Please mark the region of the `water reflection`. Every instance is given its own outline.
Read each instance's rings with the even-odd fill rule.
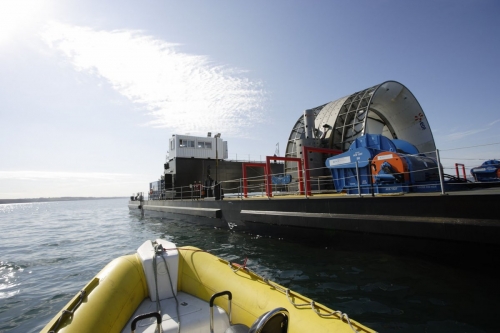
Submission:
[[[247,266],[261,275],[305,295],[334,309],[347,313],[351,317],[381,332],[496,332],[496,303],[500,294],[496,276],[491,273],[491,266],[485,266],[484,270],[468,269],[467,262],[455,266],[430,260],[426,257],[407,256],[382,249],[369,251],[353,239],[331,243],[296,241],[273,238],[266,235],[254,235],[190,223],[180,219],[142,218],[129,214],[125,199],[0,206],[0,260],[0,331],[23,332],[37,332],[101,269],[115,257],[134,252],[145,240],[163,238],[182,246],[190,245],[201,248],[230,261],[241,263],[248,257]]]

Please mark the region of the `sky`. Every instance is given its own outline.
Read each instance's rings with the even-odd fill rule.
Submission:
[[[0,199],[76,196],[126,196],[148,189],[148,183],[161,177],[171,134],[205,135],[209,132],[221,134],[228,143],[230,157],[258,159],[275,153],[277,143],[283,156],[291,129],[304,111],[389,80],[401,82],[414,94],[425,112],[447,173],[454,174],[454,162],[463,163],[469,169],[489,159],[500,159],[500,110],[497,100],[500,83],[500,3],[495,0],[462,0],[404,1],[396,0],[226,1],[114,0],[108,1],[0,0]]]

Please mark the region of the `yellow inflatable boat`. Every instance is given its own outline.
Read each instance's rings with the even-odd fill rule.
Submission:
[[[243,266],[228,262],[194,247],[176,248],[175,244],[159,239],[146,242],[140,246],[136,253],[115,259],[93,278],[46,326],[41,332],[169,332],[196,333],[200,332],[235,333],[264,332],[268,333],[331,332],[375,332],[356,322],[340,311],[334,311],[303,296],[262,277]]]

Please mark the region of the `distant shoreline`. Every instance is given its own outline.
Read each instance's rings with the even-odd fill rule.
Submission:
[[[117,199],[122,198],[124,199],[128,197],[59,197],[57,198],[38,198],[16,199],[0,199],[0,204],[26,203],[41,202],[47,202],[68,201],[92,200],[100,199],[98,200],[105,199]]]

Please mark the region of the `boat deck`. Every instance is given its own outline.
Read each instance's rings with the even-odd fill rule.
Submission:
[[[310,195],[293,194],[279,193],[272,196],[273,197],[268,197],[265,195],[255,195],[247,197],[236,197],[232,196],[223,198],[226,200],[272,200],[283,199],[287,200],[292,199],[304,199],[327,198],[350,198],[361,197],[357,194],[335,193],[313,193]],[[495,194],[500,195],[500,187],[496,187],[482,188],[478,187],[472,189],[456,191],[447,191],[444,195],[456,196],[469,195],[473,196],[478,195],[488,195]],[[362,197],[403,197],[401,196],[410,197],[422,197],[443,196],[442,192],[435,192],[417,193],[411,192],[409,193],[401,193],[379,194],[362,194]]]
[[[162,321],[162,329],[164,333],[177,333],[179,325],[179,316],[181,329],[180,332],[185,333],[210,332],[210,310],[209,303],[198,298],[183,292],[178,292],[177,296],[179,315],[177,315],[176,304],[176,300],[172,298],[165,299],[160,301]],[[130,333],[132,321],[136,316],[157,311],[157,303],[148,297],[138,307],[129,321],[122,330],[122,333]],[[224,333],[229,326],[229,319],[225,311],[214,304],[214,333]],[[135,333],[154,333],[157,326],[155,318],[148,318],[138,322]]]

